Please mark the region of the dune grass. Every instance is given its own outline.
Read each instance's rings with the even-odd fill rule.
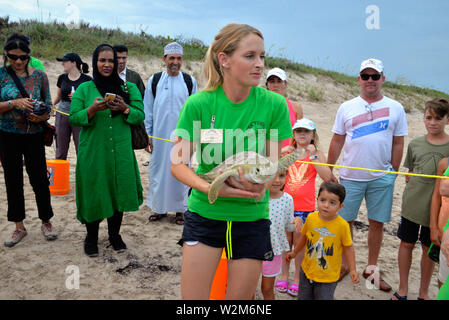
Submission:
[[[177,41],[183,45],[184,53],[184,59],[188,61],[199,61],[203,59],[208,47],[199,39],[185,39],[181,37],[174,38],[150,35],[143,31],[139,34],[123,31],[119,29],[109,29],[91,25],[81,21],[80,28],[69,30],[64,23],[55,21],[51,22],[40,22],[34,19],[11,22],[8,16],[0,17],[0,39],[4,40],[9,35],[14,32],[18,32],[28,35],[31,39],[33,57],[54,59],[63,55],[68,52],[76,52],[81,55],[91,55],[94,49],[101,43],[118,44],[125,44],[129,49],[129,53],[142,59],[149,57],[162,57],[164,46],[170,42]],[[279,67],[299,75],[308,74],[330,78],[334,82],[352,87],[358,86],[356,77],[333,71],[326,70],[291,61],[284,58],[266,57],[266,68]],[[394,96],[407,95],[421,95],[433,97],[449,98],[449,94],[437,90],[387,81],[384,85]],[[309,96],[317,101],[322,100],[322,91],[318,89],[313,89]]]
[[[159,36],[155,37],[144,32],[137,34],[129,32],[125,32],[119,29],[109,29],[91,25],[85,22],[80,22],[80,28],[69,30],[64,23],[55,21],[51,22],[41,22],[34,20],[20,20],[20,22],[10,22],[9,17],[5,17],[0,17],[0,38],[3,39],[14,32],[19,32],[27,35],[31,38],[32,54],[36,57],[44,57],[50,59],[59,57],[68,52],[76,52],[81,55],[90,55],[99,44],[103,43],[107,43],[111,45],[120,44],[124,44],[129,48],[130,54],[140,57],[153,56],[162,56],[164,46],[173,41],[178,41],[184,46],[184,55],[191,60],[201,60],[205,55],[207,48],[200,40],[194,39],[175,39],[168,37]]]

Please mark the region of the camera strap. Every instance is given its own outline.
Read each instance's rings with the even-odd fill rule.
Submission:
[[[18,78],[15,72],[13,71],[11,67],[6,67],[8,73],[9,73],[20,92],[22,98],[28,98],[29,96],[26,90],[23,85]]]

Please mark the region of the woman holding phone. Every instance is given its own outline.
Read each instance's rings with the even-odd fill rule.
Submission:
[[[80,222],[86,225],[87,233],[84,243],[84,250],[87,256],[98,256],[98,234],[100,222],[105,218],[108,222],[108,229],[109,241],[115,251],[124,251],[127,247],[119,233],[124,212],[137,211],[143,202],[141,181],[138,167],[131,142],[131,124],[140,124],[144,119],[143,103],[140,93],[135,84],[122,81],[117,72],[117,55],[114,49],[108,44],[102,44],[95,49],[92,62],[93,74],[93,80],[81,84],[72,97],[70,121],[73,125],[82,127],[79,139],[79,146],[76,170],[76,193],[77,217]],[[108,101],[104,98],[108,93]],[[116,99],[110,99],[114,94]]]

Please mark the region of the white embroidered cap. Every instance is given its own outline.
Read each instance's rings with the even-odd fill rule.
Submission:
[[[183,49],[181,45],[176,42],[172,42],[172,43],[167,44],[164,49],[164,56],[170,54],[179,54],[183,55]]]

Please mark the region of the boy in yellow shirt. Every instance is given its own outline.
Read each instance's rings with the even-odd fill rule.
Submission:
[[[346,194],[345,189],[342,185],[332,182],[325,182],[321,184],[318,194],[317,203],[318,211],[310,214],[307,218],[293,252],[289,252],[286,256],[287,264],[306,246],[300,273],[300,285],[298,297],[299,300],[333,300],[334,296],[334,292],[340,275],[342,252],[343,251],[348,262],[350,271],[350,277],[354,283],[359,283],[359,276],[356,270],[355,255],[350,232],[349,225],[343,218],[338,215],[338,211],[343,207],[343,203]]]

